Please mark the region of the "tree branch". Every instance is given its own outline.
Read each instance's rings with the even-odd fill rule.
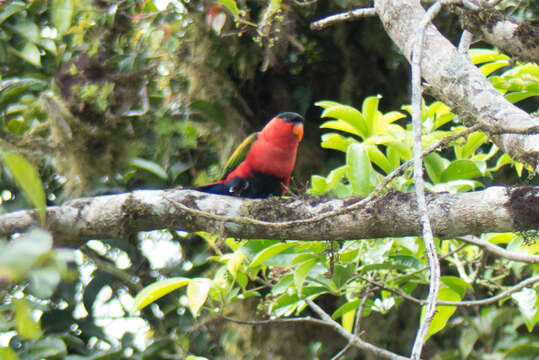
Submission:
[[[320,318],[334,329],[342,336],[348,340],[352,345],[360,349],[375,355],[381,358],[393,360],[404,360],[409,358],[404,357],[383,349],[362,340],[358,337],[352,334],[334,320],[320,307],[311,300],[306,298],[307,303],[312,310],[320,316]]]
[[[311,23],[310,28],[312,30],[321,30],[329,26],[339,22],[350,21],[355,20],[359,18],[366,17],[376,16],[376,12],[374,8],[360,8],[353,10],[349,11],[328,16],[324,18]]]
[[[501,12],[488,5],[483,3],[475,8],[456,6],[449,8],[459,15],[461,26],[483,40],[499,48],[503,51],[513,55],[524,61],[539,62],[539,29],[530,23],[524,23],[520,24],[505,15]]]
[[[419,214],[414,194],[391,191],[357,208],[351,199],[277,198],[255,200],[208,194],[190,190],[172,189],[168,190],[144,190],[120,194],[77,199],[58,206],[48,207],[46,213],[46,227],[54,236],[56,245],[80,246],[88,239],[104,239],[118,237],[139,231],[168,228],[211,232],[233,237],[310,240],[334,240],[410,236],[419,236]],[[457,194],[443,193],[427,193],[427,205],[434,235],[443,238],[488,232],[512,232],[522,230],[539,229],[539,187],[528,186],[511,188],[491,187],[481,191]],[[0,215],[0,236],[8,236],[15,232],[22,232],[39,224],[37,213],[32,209]]]
[[[516,252],[508,251],[500,247],[478,238],[474,236],[463,236],[457,238],[457,240],[476,245],[482,248],[486,251],[490,252],[496,255],[510,260],[524,262],[526,263],[539,264],[539,255],[531,255],[525,252]]]
[[[438,97],[454,109],[464,119],[470,118],[476,122],[481,122],[488,126],[485,130],[500,149],[509,154],[513,159],[524,162],[539,172],[539,134],[529,129],[536,129],[539,124],[539,120],[533,117],[509,102],[499,93],[465,54],[460,54],[455,47],[431,24],[426,29],[424,46],[424,55],[421,61],[422,76],[428,83]],[[375,8],[388,34],[410,62],[413,47],[413,39],[426,12],[417,0],[375,0]],[[518,130],[519,134],[500,134],[506,129]]]

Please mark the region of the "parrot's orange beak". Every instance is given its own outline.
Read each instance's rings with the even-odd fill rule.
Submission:
[[[293,134],[297,135],[299,139],[299,140],[303,140],[302,139],[304,132],[304,128],[303,124],[299,123],[294,125],[292,130]]]

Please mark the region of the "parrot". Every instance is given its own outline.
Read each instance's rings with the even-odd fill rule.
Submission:
[[[252,134],[245,139],[233,153],[225,165],[222,175],[221,180],[194,189],[202,192],[250,198],[264,198],[272,196],[279,196],[284,194],[289,183],[291,174],[295,165],[298,146],[303,136],[304,126],[304,117],[294,112],[283,112],[272,118],[261,131]]]

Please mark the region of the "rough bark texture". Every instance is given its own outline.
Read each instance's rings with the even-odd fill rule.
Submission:
[[[88,239],[98,239],[118,237],[132,232],[164,228],[183,229],[190,231],[204,231],[243,238],[293,239],[304,240],[336,240],[419,235],[419,216],[414,194],[391,192],[362,207],[348,209],[332,215],[330,213],[355,204],[350,200],[332,199],[328,200],[275,198],[262,200],[252,200],[208,194],[190,190],[141,190],[128,193],[73,200],[62,205],[48,208],[46,226],[53,234],[57,245],[78,246]],[[428,194],[427,201],[434,235],[443,238],[487,232],[508,232],[520,230],[539,229],[539,187],[520,187],[514,188],[492,187],[482,191],[459,194],[440,193]],[[20,232],[38,224],[36,212],[30,210],[11,213],[0,216],[0,236],[7,236],[15,232]]]
[[[466,29],[485,41],[499,48],[503,51],[513,55],[525,61],[539,62],[539,29],[528,22],[520,24],[507,17],[502,13],[488,6],[484,6],[475,10],[471,10],[465,7],[452,6],[451,8],[459,14],[462,27]]]
[[[428,83],[435,95],[452,107],[463,119],[470,119],[474,122],[481,122],[489,127],[485,130],[496,144],[513,158],[530,165],[539,172],[539,135],[538,131],[539,119],[533,117],[507,101],[491,84],[465,54],[460,54],[457,50],[432,24],[426,29],[423,53],[421,64],[422,76]],[[404,54],[406,58],[410,61],[415,38],[418,32],[418,26],[426,12],[417,0],[375,0],[375,8],[388,34]]]

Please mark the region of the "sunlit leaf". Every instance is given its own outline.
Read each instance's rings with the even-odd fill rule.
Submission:
[[[345,105],[339,105],[327,108],[321,113],[321,118],[331,118],[340,119],[346,122],[355,129],[362,138],[366,138],[368,135],[368,128],[365,120],[361,112],[353,107]]]
[[[446,160],[442,158],[439,154],[434,152],[424,157],[425,169],[432,183],[435,184],[439,183],[441,180],[443,171],[445,170],[446,164]]]
[[[16,55],[17,55],[29,63],[37,67],[41,67],[41,55],[39,50],[37,46],[31,42],[27,41],[21,51],[14,51]]]
[[[197,317],[201,308],[205,302],[208,296],[210,288],[210,280],[203,278],[197,278],[190,280],[187,289],[187,294],[190,311],[195,318]]]
[[[531,97],[535,97],[539,96],[539,92],[524,90],[520,91],[512,92],[505,94],[505,98],[512,103],[516,103],[523,100]]]
[[[303,285],[309,273],[318,260],[316,259],[311,259],[304,262],[297,267],[294,272],[294,281],[298,294],[301,295],[302,291]]]
[[[525,320],[526,325],[529,332],[532,332],[535,325],[539,319],[539,299],[537,295],[537,291],[533,289],[529,288],[525,288],[520,291],[514,293],[510,296],[517,302],[519,309]]]
[[[156,282],[149,285],[137,294],[134,300],[131,312],[141,309],[160,298],[177,289],[181,287],[185,286],[190,282],[190,278],[179,277],[175,277]]]
[[[18,360],[18,357],[14,350],[13,350],[9,347],[1,347],[0,350],[0,359],[7,360]]]
[[[231,13],[235,18],[239,16],[240,15],[240,11],[235,0],[219,0],[219,3],[222,5],[231,12]]]
[[[39,43],[40,37],[39,27],[34,23],[28,20],[23,20],[25,21],[20,21],[16,23],[13,27],[13,29],[26,39],[31,42],[35,44]]]
[[[447,322],[452,315],[456,311],[456,306],[438,305],[427,334],[427,339],[434,334],[438,332],[444,328]],[[438,300],[443,301],[460,301],[461,299],[458,293],[453,290],[449,288],[444,287],[440,289],[438,296]],[[422,317],[424,316],[425,306],[423,306],[422,313]]]
[[[448,182],[454,180],[462,180],[471,179],[482,176],[482,174],[474,162],[470,160],[456,160],[451,162],[449,166],[442,172],[441,178],[441,182]]]
[[[168,175],[164,169],[157,163],[152,161],[140,158],[134,158],[130,160],[130,164],[134,167],[138,169],[146,171],[154,175],[163,180],[166,180],[168,177]]]
[[[22,189],[34,207],[36,207],[39,217],[41,226],[44,226],[45,222],[46,200],[45,194],[42,182],[38,172],[29,162],[20,155],[16,153],[9,153],[2,156],[4,161],[4,162],[9,169],[18,186]]]
[[[379,102],[382,97],[381,95],[372,96],[368,97],[363,101],[362,108],[362,112],[368,131],[366,136],[370,136],[377,133],[379,130],[383,130],[383,128],[379,128],[378,119],[378,106]]]
[[[352,332],[354,324],[356,311],[354,309],[343,314],[342,319],[342,325],[347,331]]]
[[[235,279],[237,274],[237,273],[241,266],[245,258],[244,252],[240,251],[236,251],[233,253],[228,255],[231,255],[228,259],[226,266],[228,270]]]
[[[349,146],[346,156],[346,162],[348,167],[347,172],[349,181],[355,194],[362,196],[368,195],[374,187],[371,184],[371,172],[373,171],[367,150],[362,144],[354,143]]]
[[[15,309],[15,322],[18,335],[22,337],[23,339],[34,340],[41,338],[43,335],[41,328],[38,322],[34,321],[31,315],[32,310],[27,300],[23,298],[14,301]]]
[[[296,243],[292,243],[288,242],[289,243],[278,243],[267,248],[257,254],[253,259],[249,267],[253,268],[260,265],[265,261],[278,254],[292,247],[297,245]]]
[[[73,15],[73,0],[52,0],[50,7],[50,14],[52,23],[54,24],[60,36],[66,33],[69,28],[70,27]]]

